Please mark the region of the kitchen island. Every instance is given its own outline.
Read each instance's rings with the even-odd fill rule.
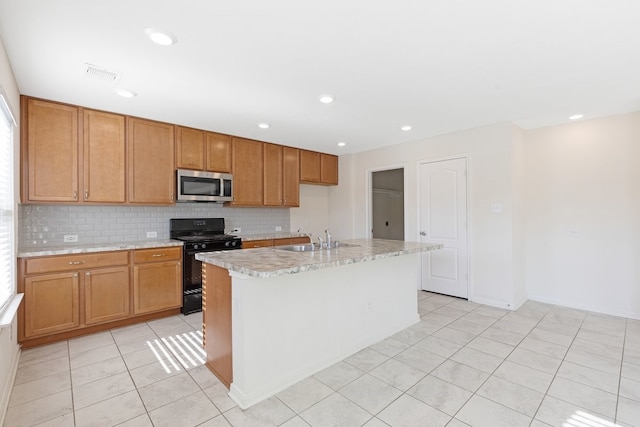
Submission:
[[[301,252],[289,251],[282,247],[275,247],[196,254],[196,258],[203,262],[204,292],[203,317],[207,365],[230,389],[230,397],[242,408],[246,408],[335,363],[419,321],[416,296],[419,280],[421,252],[439,249],[443,245],[375,239],[357,239],[344,242],[336,248]]]

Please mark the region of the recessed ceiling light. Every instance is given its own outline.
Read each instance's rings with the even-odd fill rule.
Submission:
[[[336,144],[340,147],[343,147],[347,145],[346,142],[341,142],[343,141],[339,142]]]
[[[116,93],[121,96],[127,98],[132,98],[138,95],[137,94],[137,93],[133,91],[127,89],[121,88],[117,89],[116,88]]]
[[[157,44],[167,46],[175,44],[177,40],[176,36],[171,33],[167,31],[152,28],[148,28],[144,31],[150,39]]]
[[[258,126],[259,127],[262,129],[266,129],[270,128],[270,125],[267,123],[259,123]]]
[[[326,94],[325,95],[321,95],[319,98],[320,102],[323,103],[328,104],[333,102],[334,101],[334,97],[332,95]]]
[[[405,125],[400,128],[403,131],[410,131],[412,128],[413,127],[409,125]]]
[[[578,120],[584,117],[584,115],[580,114],[575,114],[571,116],[568,118],[571,120]]]

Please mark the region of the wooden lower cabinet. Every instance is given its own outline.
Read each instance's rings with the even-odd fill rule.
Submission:
[[[85,324],[89,325],[99,323],[122,319],[130,316],[130,289],[129,266],[99,269],[85,272],[84,283],[84,294]]]
[[[134,296],[133,313],[135,315],[182,307],[182,283],[181,248],[159,248],[150,250],[136,250],[134,256],[134,269],[133,292]]]
[[[281,238],[272,239],[250,240],[242,242],[242,248],[247,249],[265,247],[287,245],[301,244],[305,244],[310,243],[310,237],[303,237]]]
[[[24,310],[24,334],[26,338],[59,332],[74,329],[80,327],[79,298],[79,272],[65,272],[67,273],[47,274],[33,277],[29,277],[24,280],[24,300],[22,306]]]
[[[25,347],[43,344],[173,314],[178,314],[182,303],[182,247],[177,247],[150,249],[97,252],[84,254],[18,258],[18,292],[24,293],[24,299],[18,310],[18,340]]]

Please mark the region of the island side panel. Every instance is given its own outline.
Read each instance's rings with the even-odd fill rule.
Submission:
[[[232,355],[232,337],[231,278],[227,269],[203,263],[203,321],[204,341],[206,356],[206,365],[228,389],[233,380]]]
[[[253,278],[232,273],[233,301],[233,360],[234,378],[229,395],[244,409],[333,364],[419,321],[417,309],[417,291],[419,254],[406,255],[265,279]]]

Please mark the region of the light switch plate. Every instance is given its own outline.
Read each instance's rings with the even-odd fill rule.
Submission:
[[[77,242],[78,242],[78,235],[64,235],[63,241],[66,243]]]
[[[146,233],[146,237],[149,238],[157,238],[157,231],[147,231]]]
[[[276,226],[275,229],[275,231],[282,231],[282,227],[280,226]]]

